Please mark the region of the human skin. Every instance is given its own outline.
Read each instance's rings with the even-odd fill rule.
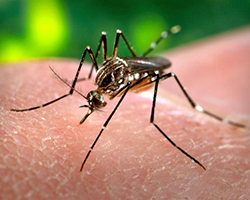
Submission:
[[[40,105],[68,92],[69,88],[54,76],[47,66],[51,66],[62,78],[73,79],[79,62],[75,60],[63,59],[47,59],[3,65],[0,69],[1,99],[0,152],[0,184],[1,188],[0,199],[161,199],[248,199],[250,195],[250,130],[238,128],[216,120],[191,108],[172,77],[160,83],[155,116],[155,123],[179,146],[202,163],[207,168],[204,170],[174,147],[164,138],[150,122],[150,118],[153,94],[153,90],[139,94],[128,93],[99,140],[81,172],[79,170],[82,162],[105,121],[120,98],[110,101],[106,98],[108,105],[99,112],[94,112],[81,126],[77,126],[87,110],[78,106],[86,104],[86,100],[76,94],[44,108],[27,112],[11,112],[10,108],[25,108]],[[250,95],[249,91],[250,79],[250,27],[209,39],[162,54],[162,56],[170,59],[173,65],[171,71],[175,72],[182,83],[194,101],[208,110],[223,117],[235,116],[229,119],[245,124],[250,124]],[[95,88],[92,80],[78,83],[76,88],[84,94]],[[87,76],[89,69],[89,64],[84,64],[80,77]]]

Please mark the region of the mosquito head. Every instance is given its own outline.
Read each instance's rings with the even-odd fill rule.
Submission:
[[[106,101],[105,103],[104,98],[102,94],[100,94],[102,93],[96,90],[91,90],[88,94],[87,96],[87,100],[90,108],[94,109],[92,110],[99,109],[106,106]]]
[[[87,118],[88,116],[94,112],[94,111],[106,106],[107,103],[104,101],[104,97],[103,96],[99,91],[95,90],[91,90],[88,94],[86,98],[88,102],[88,105],[83,105],[79,107],[87,107],[89,108],[86,114],[82,120],[80,121],[79,125],[83,123]]]

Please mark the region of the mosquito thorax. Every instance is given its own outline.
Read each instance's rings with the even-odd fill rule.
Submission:
[[[126,61],[118,57],[112,57],[104,61],[104,62],[97,72],[96,76],[95,83],[98,87],[99,90],[106,94],[108,94],[112,95],[112,93],[118,90],[124,86],[128,81],[128,77],[130,73],[130,68]]]
[[[90,108],[94,109],[98,109],[106,106],[107,103],[106,103],[102,94],[97,90],[91,90],[88,94],[87,96],[87,100],[90,107]]]

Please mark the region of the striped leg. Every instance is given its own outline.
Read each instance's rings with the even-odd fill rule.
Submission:
[[[147,56],[150,52],[154,50],[156,47],[163,39],[172,34],[178,33],[180,31],[181,27],[178,25],[175,26],[171,28],[167,31],[163,31],[161,34],[161,35],[155,42],[151,43],[150,47],[146,52],[141,55],[143,57]]]
[[[244,128],[250,128],[246,125],[240,124],[241,123],[231,121],[223,118],[204,109],[193,101],[191,97],[189,96],[187,92],[184,88],[182,84],[180,82],[176,75],[172,72],[170,72],[170,73],[162,75],[160,78],[160,80],[163,80],[168,78],[173,77],[179,86],[186,97],[193,108],[200,112],[202,112],[218,120],[229,124],[237,127]]]
[[[133,56],[134,57],[136,57],[136,55],[133,50],[132,48],[126,39],[122,31],[121,30],[117,30],[115,41],[113,52],[113,57],[116,57],[118,49],[118,47],[120,36],[121,36],[125,43],[127,47]]]
[[[207,169],[197,160],[192,156],[185,151],[173,142],[160,128],[154,121],[155,108],[156,104],[156,100],[158,88],[160,78],[158,74],[157,76],[157,79],[155,81],[155,85],[153,101],[151,115],[150,121],[163,136],[176,148],[192,160],[200,166],[205,170]]]
[[[101,34],[101,38],[95,55],[95,59],[97,62],[98,56],[102,45],[103,47],[103,61],[107,60],[107,43],[106,32],[102,32]],[[91,78],[93,71],[94,67],[97,72],[98,68],[95,68],[94,62],[92,66],[89,74],[88,77],[80,78],[76,81],[78,82],[86,80],[89,80]]]
[[[85,164],[90,154],[94,148],[97,142],[101,136],[103,132],[107,126],[114,114],[120,105],[127,93],[130,88],[129,84],[124,87],[125,88],[126,88],[124,93],[115,107],[112,112],[109,116],[108,118],[103,125],[103,126],[95,140],[89,150],[81,166],[80,171],[82,171]]]
[[[75,86],[78,79],[78,76],[84,61],[87,53],[88,53],[90,57],[95,68],[98,69],[97,63],[92,51],[90,47],[88,46],[87,46],[84,51],[82,57],[77,71],[73,82],[68,93],[57,98],[53,100],[39,106],[31,107],[32,108],[18,109],[10,109],[11,111],[20,112],[35,110],[40,108],[45,107],[64,98],[70,95],[72,95],[75,90]]]

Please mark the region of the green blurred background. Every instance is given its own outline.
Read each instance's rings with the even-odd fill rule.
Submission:
[[[106,31],[108,35],[108,47],[110,54],[113,45],[116,29],[121,29],[124,33],[130,43],[134,48],[137,54],[140,54],[148,48],[150,44],[159,36],[161,32],[176,24],[181,25],[182,31],[178,34],[168,39],[161,43],[155,52],[158,52],[226,31],[242,27],[248,25],[250,21],[250,0],[153,0],[144,1],[140,0],[107,0],[103,1],[99,0],[84,1],[48,0],[0,0],[0,62],[11,62],[33,58],[50,57],[67,57],[80,59],[82,53],[85,47],[89,45],[95,50],[100,38],[101,31]],[[120,44],[118,53],[123,56],[130,55],[124,46]]]

